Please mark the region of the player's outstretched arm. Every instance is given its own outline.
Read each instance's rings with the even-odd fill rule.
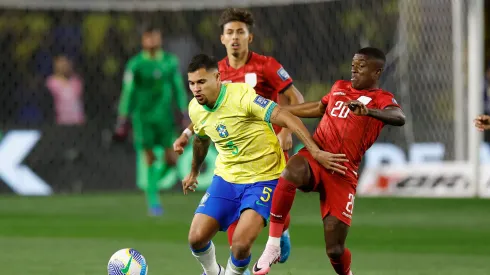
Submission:
[[[197,186],[197,178],[199,175],[201,167],[204,161],[208,151],[209,146],[211,141],[208,137],[200,137],[196,136],[193,143],[193,156],[190,174],[183,180],[183,188],[184,194],[187,194],[187,191],[191,191],[194,192]]]
[[[193,129],[194,125],[193,123],[192,123],[187,126],[187,127],[178,138],[174,141],[173,146],[174,151],[179,154],[179,155],[183,153],[185,145],[186,146],[187,146],[189,139],[194,133]]]
[[[304,98],[303,96],[294,85],[291,85],[290,87],[283,92],[283,94],[288,100],[287,104],[282,104],[282,106],[284,106],[295,105],[304,103]]]
[[[490,130],[490,116],[488,115],[481,115],[474,119],[474,122],[475,126],[479,131]]]
[[[286,98],[283,100],[279,100],[279,104],[282,106],[286,106],[299,104],[304,103],[304,99],[302,95],[296,88],[294,85],[292,85],[284,91],[281,95]],[[281,147],[285,152],[291,149],[293,144],[292,137],[292,131],[287,128],[282,128],[282,130],[276,135],[280,143]]]
[[[339,163],[345,162],[349,162],[345,154],[334,154],[327,152],[321,151],[314,141],[309,132],[300,119],[296,116],[284,109],[277,105],[272,112],[270,119],[270,122],[280,126],[289,128],[303,143],[307,149],[312,155],[316,160],[329,170],[333,170],[341,174],[345,174],[346,167]]]
[[[326,108],[326,106],[320,101],[316,101],[318,102],[308,102],[300,104],[294,105],[282,106],[282,108],[286,110],[295,116],[305,118],[318,118],[322,117],[325,112]]]
[[[348,106],[351,111],[356,115],[363,116],[369,116],[379,120],[386,124],[396,126],[403,126],[405,123],[405,116],[403,112],[400,108],[393,106],[389,106],[383,109],[368,108],[361,102],[357,100],[351,100],[344,103],[344,106]]]

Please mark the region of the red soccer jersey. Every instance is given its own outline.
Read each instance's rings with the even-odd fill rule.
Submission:
[[[320,122],[313,137],[319,146],[324,150],[333,153],[345,153],[349,161],[345,166],[350,170],[345,173],[349,177],[357,177],[357,171],[362,158],[365,153],[377,139],[384,125],[384,123],[374,118],[366,116],[358,116],[352,113],[347,106],[342,107],[343,103],[349,100],[358,100],[365,104],[368,108],[383,109],[389,106],[393,106],[400,107],[394,98],[393,94],[381,89],[363,90],[357,90],[353,88],[350,81],[339,80],[333,85],[330,92],[321,99],[322,103],[327,107],[325,113]]]
[[[272,57],[260,55],[250,51],[248,59],[245,65],[237,69],[230,66],[228,58],[227,56],[218,63],[222,82],[227,83],[233,82],[236,83],[246,83],[252,86],[258,94],[277,103],[279,93],[283,92],[293,84],[293,82],[291,78],[279,62]],[[276,133],[280,132],[280,127],[273,124]]]

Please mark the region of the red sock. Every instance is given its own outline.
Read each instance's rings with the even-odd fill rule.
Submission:
[[[349,249],[348,248],[344,248],[344,252],[340,258],[335,260],[330,259],[330,261],[336,273],[340,275],[348,275],[350,271],[351,259],[351,253]]]
[[[290,210],[293,204],[296,191],[296,187],[293,183],[288,181],[284,178],[280,176],[278,184],[275,189],[272,201],[272,206],[270,219],[270,223],[269,236],[279,238],[284,230],[286,221],[289,220],[288,218]]]
[[[288,213],[284,222],[283,232],[287,230],[289,228],[290,222],[290,214]]]
[[[229,226],[227,230],[228,244],[229,242],[230,248],[232,245],[232,241],[234,232],[238,223],[238,220],[237,220]]]

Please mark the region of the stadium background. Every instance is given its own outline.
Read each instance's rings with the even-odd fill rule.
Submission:
[[[112,145],[107,136],[114,124],[124,65],[127,59],[139,50],[141,25],[149,21],[163,28],[164,48],[179,56],[184,77],[186,64],[192,55],[201,51],[221,57],[226,54],[219,40],[219,29],[216,23],[222,9],[220,1],[189,2],[143,1],[137,4],[132,1],[0,1],[0,89],[0,142],[12,152],[27,151],[22,164],[47,183],[57,195],[37,198],[16,196],[15,185],[25,184],[26,178],[17,177],[6,179],[6,166],[17,163],[13,154],[1,154],[0,205],[0,246],[7,251],[0,261],[11,274],[103,274],[105,262],[113,251],[128,245],[140,249],[149,260],[149,268],[168,275],[180,268],[184,274],[198,273],[199,269],[187,250],[185,233],[200,194],[184,197],[175,191],[162,196],[166,213],[160,220],[145,217],[143,196],[136,192],[135,155],[131,144]],[[410,119],[404,128],[386,127],[377,143],[397,146],[407,163],[413,156],[413,144],[431,143],[418,151],[443,147],[442,160],[454,160],[467,157],[465,152],[458,157],[456,142],[458,127],[454,112],[467,113],[467,95],[464,89],[461,105],[457,105],[453,88],[453,38],[450,0],[407,1],[385,0],[345,0],[341,1],[313,1],[284,5],[293,1],[282,1],[269,5],[248,2],[257,22],[252,50],[273,56],[282,63],[307,101],[320,99],[336,78],[349,78],[352,53],[361,46],[374,45],[388,52],[388,63],[381,87],[394,93]],[[488,201],[475,199],[396,199],[391,198],[362,198],[357,200],[354,227],[349,243],[353,248],[355,266],[364,274],[456,274],[462,273],[489,274],[488,253],[489,238]],[[293,239],[295,252],[290,264],[278,268],[280,274],[332,274],[324,255],[317,206],[310,196],[300,195],[294,210]],[[52,57],[62,53],[73,59],[75,68],[84,80],[84,103],[87,120],[84,126],[57,126],[54,120],[53,100],[45,85],[46,77],[52,73]],[[162,181],[162,187],[179,190],[178,179],[187,172],[190,154],[188,149],[175,171]],[[227,248],[222,237],[217,237],[222,260]],[[7,143],[6,136],[16,133],[19,143]],[[30,151],[27,140],[37,135],[39,139]],[[212,174],[212,157],[203,174]],[[466,25],[466,8],[469,0],[463,2],[463,20]],[[317,120],[304,120],[313,131]],[[306,254],[315,263],[306,266]],[[485,37],[487,48],[490,35],[487,27]],[[485,60],[490,60],[490,51],[486,50]]]

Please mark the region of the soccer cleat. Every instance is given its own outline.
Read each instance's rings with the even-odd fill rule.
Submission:
[[[156,205],[149,208],[149,215],[152,216],[161,216],[163,213],[163,209],[161,205]]]
[[[281,248],[278,246],[270,245],[266,245],[266,247],[264,251],[257,262],[254,264],[253,269],[253,274],[256,275],[263,275],[268,274],[271,268],[271,266],[279,261],[281,253]]]
[[[285,230],[281,236],[280,243],[280,247],[281,251],[279,263],[285,263],[289,257],[290,256],[291,246],[289,231],[290,230]]]
[[[225,274],[225,270],[226,269],[222,268],[222,266],[218,264],[219,268],[219,272],[218,275],[223,275]],[[207,275],[204,271],[202,274],[203,275]]]

